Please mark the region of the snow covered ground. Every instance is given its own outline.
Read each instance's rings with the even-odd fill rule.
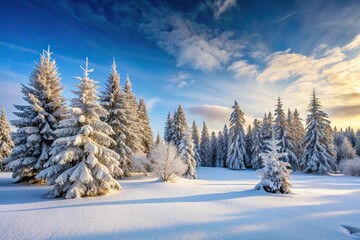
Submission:
[[[355,239],[360,238],[360,233],[351,235],[342,225],[354,227],[356,232],[360,227],[360,178],[354,177],[306,175],[298,173],[292,174],[293,194],[287,195],[275,195],[252,190],[259,180],[257,174],[252,170],[239,171],[217,168],[198,168],[198,180],[179,179],[175,184],[159,182],[155,177],[134,176],[120,181],[124,190],[101,197],[67,200],[58,199],[54,200],[45,199],[43,195],[48,191],[49,186],[14,185],[10,173],[0,173],[0,239],[165,239]]]

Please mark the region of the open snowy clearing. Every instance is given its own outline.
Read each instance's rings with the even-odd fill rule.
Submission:
[[[251,190],[259,181],[257,174],[253,170],[235,171],[219,168],[198,168],[198,180],[179,179],[175,184],[161,182],[154,177],[135,176],[120,181],[124,190],[100,197],[68,200],[58,199],[47,199],[43,197],[50,187],[44,186],[14,185],[10,173],[0,173],[0,239],[172,239],[355,239],[360,238],[360,233],[352,234],[341,225],[353,227],[352,232],[360,231],[360,177],[306,175],[298,173],[292,174],[293,193],[288,195],[277,195]]]

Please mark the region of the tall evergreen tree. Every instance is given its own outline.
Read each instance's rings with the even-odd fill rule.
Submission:
[[[9,157],[5,159],[6,169],[13,171],[13,177],[18,177],[18,182],[27,181],[31,183],[35,182],[34,176],[42,169],[44,164],[49,158],[51,146],[56,137],[55,132],[58,126],[58,122],[64,118],[66,114],[65,101],[61,94],[63,89],[61,85],[57,66],[55,60],[51,60],[50,48],[46,51],[44,51],[40,57],[40,63],[36,65],[30,79],[29,87],[22,86],[22,92],[24,95],[24,100],[29,104],[24,106],[16,105],[14,106],[19,111],[14,114],[20,119],[11,122],[18,130],[13,134],[15,147]]]
[[[292,169],[295,171],[298,169],[298,160],[294,152],[294,147],[293,140],[291,137],[289,126],[283,109],[283,105],[280,98],[278,98],[276,107],[275,111],[275,115],[276,117],[274,126],[275,138],[277,140],[279,140],[279,149],[280,153],[282,153],[286,152],[287,154],[283,156],[279,159],[290,164]]]
[[[139,101],[138,112],[140,123],[140,132],[143,148],[145,149],[145,153],[148,154],[153,147],[154,145],[153,134],[152,130],[150,126],[150,122],[146,107],[144,100],[141,97]]]
[[[252,132],[252,128],[250,124],[249,124],[247,128],[245,137],[246,151],[245,167],[250,168],[252,167],[251,160],[252,151],[251,150],[251,144]]]
[[[200,150],[201,166],[209,166],[211,161],[211,149],[210,138],[209,134],[205,121],[203,123],[203,127],[202,132],[200,146]]]
[[[305,131],[304,126],[297,110],[298,109],[295,109],[293,114],[293,118],[292,125],[291,123],[293,133],[294,141],[294,149],[296,156],[300,159],[302,155],[303,149],[301,144],[305,134]]]
[[[210,157],[210,165],[208,166],[213,167],[217,166],[216,165],[217,157],[217,137],[215,132],[213,130],[211,134],[210,145],[210,150],[211,148]]]
[[[324,174],[328,172],[333,172],[337,170],[337,166],[334,157],[334,151],[332,131],[330,125],[330,121],[328,120],[328,116],[325,112],[321,110],[321,105],[319,100],[316,95],[315,90],[313,91],[308,108],[308,114],[306,122],[306,133],[304,137],[303,143],[304,151],[303,156],[301,160],[300,165],[304,173],[317,173]]]
[[[200,151],[200,136],[198,128],[195,122],[196,121],[193,121],[191,129],[192,137],[194,145],[195,158],[197,163],[197,166],[200,166],[201,162]]]
[[[128,128],[129,124],[127,120],[124,108],[124,95],[121,90],[120,77],[117,71],[115,60],[114,59],[108,79],[105,85],[105,89],[102,93],[100,100],[101,105],[109,114],[105,118],[105,122],[110,126],[111,126],[115,134],[111,136],[117,144],[112,147],[112,150],[119,154],[121,167],[124,173],[127,175],[129,171],[129,166],[131,162],[130,158],[132,154],[130,147],[126,143],[126,136],[129,136],[131,134]]]
[[[138,107],[136,97],[132,91],[132,85],[129,76],[127,76],[126,81],[124,88],[124,104],[123,108],[127,122],[126,126],[128,130],[125,140],[126,145],[130,148],[133,154],[140,153],[144,153],[145,149],[142,143],[141,134],[140,124],[140,120],[138,112]]]
[[[179,105],[177,110],[174,114],[172,124],[172,128],[171,126],[172,132],[171,141],[175,146],[179,147],[180,144],[183,137],[183,133],[187,128],[188,127],[187,124],[185,114],[183,110],[181,105]]]
[[[264,116],[262,126],[262,133],[264,140],[264,146],[266,150],[270,150],[270,141],[272,137],[273,126],[273,122],[274,120],[271,112],[270,110],[268,114],[265,113]]]
[[[86,58],[86,67],[82,68],[84,72],[84,78],[77,77],[81,82],[75,86],[79,89],[73,92],[78,96],[72,100],[72,113],[70,118],[60,122],[59,127],[56,131],[58,137],[53,144],[52,155],[50,159],[46,164],[47,168],[41,171],[36,177],[40,179],[48,179],[50,183],[55,183],[54,188],[48,193],[49,197],[54,197],[77,198],[85,196],[94,196],[104,194],[112,190],[117,190],[121,189],[120,185],[112,176],[121,175],[122,171],[119,166],[119,161],[120,155],[108,148],[116,143],[109,135],[114,134],[113,130],[107,123],[100,120],[100,116],[108,115],[106,111],[98,102],[96,82],[89,78],[89,74],[94,69],[88,69],[88,61]]]
[[[264,142],[262,132],[261,126],[261,122],[259,120],[255,119],[253,123],[253,125],[251,137],[251,154],[252,168],[256,170],[257,169],[259,169],[263,167],[261,156],[261,154],[265,152]]]
[[[224,166],[226,159],[226,145],[224,136],[221,130],[220,132],[219,130],[218,135],[217,144],[217,148],[216,165],[214,166],[219,167],[226,167]]]
[[[186,128],[181,135],[182,135],[182,138],[179,146],[179,150],[178,150],[181,157],[181,158],[187,166],[187,169],[184,175],[186,177],[191,179],[195,179],[196,177],[196,162],[194,149],[192,137],[190,130],[187,126]]]
[[[3,106],[0,116],[0,171],[3,169],[2,164],[2,160],[10,155],[11,152],[14,146],[13,142],[11,138],[11,131],[9,123],[7,121],[6,115],[4,107]]]
[[[229,132],[226,124],[225,124],[223,129],[224,141],[224,152],[223,157],[222,161],[223,159],[223,165],[221,166],[225,167],[228,167],[227,162],[228,145],[229,139]]]
[[[170,143],[172,135],[172,125],[173,119],[169,111],[167,118],[167,120],[165,124],[164,135],[164,140],[166,143]]]
[[[238,104],[236,100],[233,108],[233,112],[231,113],[229,121],[230,121],[229,138],[228,145],[227,164],[229,168],[234,170],[245,169],[246,149],[245,140],[245,136],[243,126],[245,122],[244,115]]]

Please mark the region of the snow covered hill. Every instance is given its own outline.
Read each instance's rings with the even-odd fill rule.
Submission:
[[[278,195],[252,190],[260,180],[253,170],[235,171],[219,168],[198,168],[198,180],[179,179],[175,184],[159,182],[155,177],[134,176],[120,181],[124,190],[101,197],[68,200],[56,199],[46,199],[42,196],[51,188],[46,186],[15,185],[10,173],[0,173],[0,239],[199,239],[353,239],[360,238],[360,233],[351,234],[344,226],[349,226],[356,232],[360,227],[360,178],[353,177],[308,175],[298,173],[292,174],[293,193],[288,195]]]

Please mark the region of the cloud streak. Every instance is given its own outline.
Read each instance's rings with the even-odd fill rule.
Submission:
[[[216,0],[214,6],[214,17],[217,18],[218,18],[227,11],[227,10],[236,5],[236,0]]]
[[[166,86],[166,88],[173,88],[174,86],[181,89],[182,88],[188,86],[193,83],[196,82],[192,79],[192,75],[184,71],[180,71],[176,74],[175,74],[167,81],[168,83]]]

